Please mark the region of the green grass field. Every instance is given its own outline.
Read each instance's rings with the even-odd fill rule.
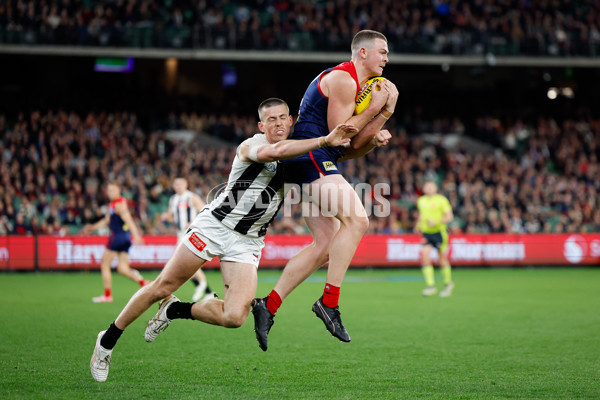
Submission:
[[[343,344],[332,337],[310,310],[322,291],[325,274],[321,271],[302,285],[283,303],[269,338],[269,351],[261,352],[255,339],[251,314],[242,328],[229,330],[192,321],[175,321],[153,344],[143,340],[144,323],[157,311],[155,306],[126,331],[114,351],[108,382],[95,383],[88,368],[97,332],[108,327],[137,286],[119,276],[114,276],[114,304],[92,304],[89,298],[102,292],[99,273],[0,274],[2,326],[0,330],[0,399],[8,399],[299,399],[397,399],[424,398],[428,399],[553,398],[557,399],[600,398],[600,269],[584,269],[458,269],[453,273],[457,285],[454,295],[448,299],[420,297],[423,284],[418,270],[380,270],[350,271],[341,292],[342,316],[353,342]],[[259,296],[271,290],[280,271],[259,271]],[[219,273],[208,273],[209,281],[222,295],[222,283]],[[187,301],[194,287],[188,283],[176,293]]]

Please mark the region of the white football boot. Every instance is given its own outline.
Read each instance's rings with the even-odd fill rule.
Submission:
[[[167,318],[166,312],[168,307],[173,303],[181,301],[175,296],[170,294],[170,296],[162,300],[159,305],[159,309],[157,313],[148,323],[146,327],[144,337],[147,342],[151,342],[155,340],[159,333],[165,330],[172,321],[171,319]]]
[[[97,339],[93,354],[90,363],[90,367],[91,373],[94,379],[99,382],[103,382],[106,381],[109,371],[109,367],[111,363],[111,357],[112,349],[110,350],[103,348],[100,343],[102,337],[106,331],[102,331],[97,334]]]

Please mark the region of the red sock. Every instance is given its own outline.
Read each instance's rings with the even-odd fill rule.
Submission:
[[[328,307],[337,307],[339,302],[340,288],[331,284],[326,283],[324,292],[323,297],[323,304]]]
[[[274,290],[272,290],[270,294],[268,296],[266,302],[266,306],[271,314],[275,316],[275,314],[282,303],[282,301],[278,293]]]
[[[105,288],[104,292],[104,296],[106,297],[110,297],[111,295],[111,288]]]
[[[138,281],[138,282],[141,287],[145,286],[146,282],[143,278],[142,280]]]

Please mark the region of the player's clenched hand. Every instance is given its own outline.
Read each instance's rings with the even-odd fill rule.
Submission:
[[[139,245],[144,245],[145,243],[142,237],[138,236],[136,237],[134,237],[133,240],[134,244]]]
[[[380,130],[372,139],[372,140],[371,144],[376,147],[382,147],[387,145],[392,136],[388,130]]]
[[[383,82],[375,82],[373,90],[371,90],[371,102],[368,108],[375,110],[378,112],[383,109],[387,102],[388,97],[390,92],[385,88],[388,87],[384,84],[388,81],[386,80]],[[394,104],[395,107],[395,101]]]
[[[399,95],[397,88],[392,82],[386,79],[382,84],[383,88],[388,94],[387,101],[385,104],[385,109],[393,113],[395,110],[396,103]]]
[[[326,139],[329,146],[339,146],[344,144],[350,142],[350,138],[354,136],[358,133],[358,129],[354,126],[349,124],[341,124],[336,126],[332,132],[327,135]]]

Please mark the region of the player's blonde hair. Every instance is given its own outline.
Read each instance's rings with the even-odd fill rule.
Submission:
[[[285,105],[289,115],[289,107],[287,103],[283,100],[278,98],[269,98],[261,102],[258,108],[258,113],[260,121],[263,121],[263,110],[271,107],[281,105]]]
[[[354,37],[351,44],[352,57],[354,58],[358,53],[361,48],[366,47],[367,44],[371,44],[375,39],[383,39],[387,44],[387,38],[381,33],[377,31],[371,30],[362,30],[357,33]]]

